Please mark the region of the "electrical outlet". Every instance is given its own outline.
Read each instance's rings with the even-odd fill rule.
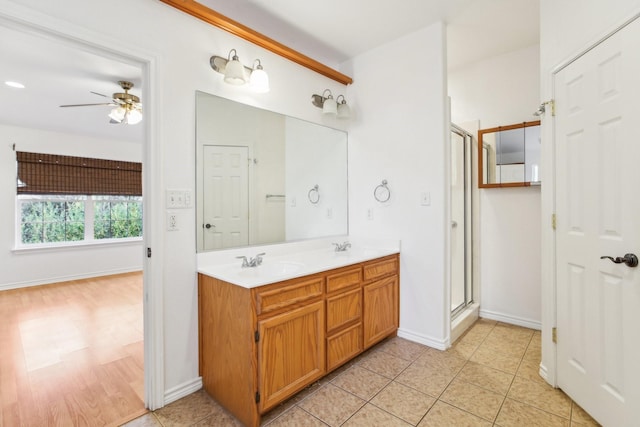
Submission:
[[[178,225],[177,213],[169,212],[167,214],[167,231],[175,231],[179,230]]]
[[[333,215],[332,208],[327,208],[327,217],[328,219],[332,219]]]
[[[373,208],[369,208],[367,211],[367,219],[369,220],[373,220],[374,218]]]

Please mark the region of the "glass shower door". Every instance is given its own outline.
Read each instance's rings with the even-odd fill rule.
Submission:
[[[451,263],[450,267],[451,289],[451,305],[452,317],[459,313],[469,304],[473,302],[473,296],[471,266],[471,226],[472,222],[471,211],[471,192],[472,188],[471,173],[471,160],[472,138],[470,134],[462,129],[452,124],[451,129],[451,182],[450,193],[451,207],[450,255]]]

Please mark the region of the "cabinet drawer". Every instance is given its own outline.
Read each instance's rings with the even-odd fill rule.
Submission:
[[[327,293],[329,293],[352,286],[358,284],[362,281],[362,269],[358,266],[357,268],[353,268],[348,270],[333,274],[327,276]]]
[[[305,301],[321,296],[323,293],[323,277],[316,277],[311,279],[299,281],[288,284],[271,286],[267,286],[263,289],[259,288],[255,289],[256,311],[258,315],[279,309],[288,305]]]
[[[357,289],[339,294],[335,296],[327,298],[327,334],[339,328],[355,321],[360,321],[362,313],[362,294],[359,286]]]
[[[370,280],[385,276],[392,274],[397,274],[398,270],[398,262],[397,257],[393,257],[395,258],[387,259],[382,261],[365,264],[364,269],[364,280]]]
[[[339,366],[352,358],[361,352],[363,348],[362,339],[362,324],[357,324],[327,339],[327,372]]]

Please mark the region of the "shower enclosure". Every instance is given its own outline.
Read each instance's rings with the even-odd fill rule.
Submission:
[[[452,319],[462,312],[474,300],[472,277],[472,179],[472,135],[455,124],[451,124],[451,170],[450,205],[451,217],[450,248],[451,252],[450,256],[451,302]]]

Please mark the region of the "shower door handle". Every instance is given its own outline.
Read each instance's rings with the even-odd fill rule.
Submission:
[[[457,221],[451,221],[451,226],[452,228],[456,228],[458,224]]]
[[[602,256],[599,258],[604,259],[608,259],[617,264],[623,263],[629,267],[634,267],[638,266],[639,260],[638,262],[638,257],[634,254],[630,253],[626,253],[624,257],[618,257],[614,258],[610,256]]]

